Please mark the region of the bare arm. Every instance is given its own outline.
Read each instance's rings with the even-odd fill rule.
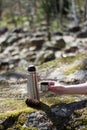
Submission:
[[[87,94],[87,83],[82,83],[84,84],[73,85],[69,85],[65,86],[57,84],[53,85],[49,87],[49,91],[53,92],[57,94]]]

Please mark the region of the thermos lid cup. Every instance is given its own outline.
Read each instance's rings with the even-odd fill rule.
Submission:
[[[41,82],[40,85],[49,85],[49,83],[47,82]]]
[[[50,86],[55,84],[55,82],[53,81],[43,81],[39,83],[41,84],[39,85],[46,85]]]
[[[42,81],[40,84],[40,91],[45,92],[49,91],[49,87],[54,85],[54,82],[50,81]]]
[[[28,68],[28,71],[31,72],[36,71],[36,69],[34,65],[30,65]]]

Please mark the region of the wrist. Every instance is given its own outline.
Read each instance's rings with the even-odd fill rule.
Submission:
[[[49,89],[49,91],[53,92],[57,94],[64,94],[65,92],[65,87],[63,86],[50,86]]]

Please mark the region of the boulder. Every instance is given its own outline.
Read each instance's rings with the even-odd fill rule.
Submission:
[[[53,48],[53,50],[60,50],[64,48],[65,48],[66,44],[63,38],[58,37],[54,37],[56,38],[54,39],[50,42],[46,42],[46,44],[49,48]]]
[[[35,37],[31,39],[30,42],[31,47],[32,46],[36,46],[38,48],[36,49],[41,49],[42,46],[45,41],[44,38],[35,38]]]
[[[78,47],[76,46],[72,46],[72,47],[65,49],[65,53],[74,53],[78,51]]]
[[[4,71],[5,70],[6,71],[8,69],[9,65],[8,61],[2,61],[0,64],[0,71]]]
[[[2,35],[8,31],[8,28],[6,27],[0,27],[0,35]]]
[[[10,36],[9,34],[5,43],[6,45],[10,45],[14,43],[15,41],[16,43],[19,39],[23,38],[22,37],[15,34],[11,34]]]
[[[76,37],[79,38],[87,38],[87,28],[82,29],[80,32],[78,32]]]
[[[55,55],[53,51],[51,50],[45,50],[47,51],[42,51],[38,54],[37,55],[36,61],[35,62],[36,64],[40,64],[51,60],[55,59]]]
[[[65,48],[66,44],[63,38],[56,38],[56,43],[54,44],[56,48],[60,50],[64,48]]]
[[[43,32],[38,31],[34,33],[33,36],[34,37],[39,38],[43,38],[46,34]]]
[[[13,30],[12,28],[12,33],[23,33],[23,29],[21,28],[14,28]]]
[[[63,36],[63,33],[61,32],[56,31],[51,34],[54,36]]]
[[[80,26],[72,26],[74,27],[70,27],[68,31],[74,33],[78,32],[82,29],[81,28]]]

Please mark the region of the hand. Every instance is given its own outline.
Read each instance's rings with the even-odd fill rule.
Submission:
[[[48,91],[55,92],[53,93],[59,94],[63,94],[65,90],[65,87],[62,85],[56,82],[53,83],[55,84],[51,84],[49,81],[49,86]]]

